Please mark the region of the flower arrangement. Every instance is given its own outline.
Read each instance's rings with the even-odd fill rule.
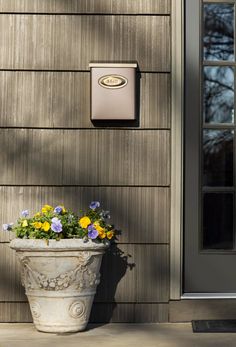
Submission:
[[[21,216],[17,221],[16,226],[12,223],[8,224],[3,224],[3,231],[11,230],[16,233],[16,238],[37,239],[54,239],[58,240],[63,239],[78,238],[82,239],[86,242],[89,239],[100,242],[106,242],[115,238],[115,231],[112,225],[106,222],[110,218],[109,211],[105,211],[100,208],[100,204],[97,200],[90,203],[89,210],[85,212],[81,211],[82,215],[80,218],[74,213],[62,206],[56,206],[55,208],[49,205],[44,205],[40,211],[33,215],[33,217],[29,217],[29,211],[25,210],[21,212]]]

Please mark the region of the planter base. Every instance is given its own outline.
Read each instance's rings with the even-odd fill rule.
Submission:
[[[28,294],[28,298],[32,315],[34,320],[34,324],[39,331],[63,333],[64,332],[74,332],[81,331],[85,329],[88,321],[94,297],[94,294],[89,294],[82,296],[74,296],[66,297],[59,295],[55,297],[50,296],[48,297]]]
[[[54,326],[48,325],[39,325],[35,324],[35,327],[38,331],[48,333],[75,333],[84,331],[86,329],[87,323],[84,323],[86,324],[72,326],[68,327],[67,325],[52,325]]]

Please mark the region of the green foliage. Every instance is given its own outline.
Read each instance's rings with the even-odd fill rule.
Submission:
[[[4,224],[4,230],[13,230],[18,238],[35,239],[43,239],[47,240],[52,239],[58,240],[62,239],[77,238],[86,240],[90,239],[102,242],[115,238],[115,231],[112,225],[105,221],[109,218],[108,211],[100,210],[100,202],[92,202],[87,212],[80,211],[82,215],[81,217],[70,211],[65,209],[64,206],[58,206],[54,208],[49,205],[44,205],[39,213],[38,212],[31,217],[28,214],[28,210],[22,211],[22,217],[18,219],[16,224],[12,227],[12,224]]]

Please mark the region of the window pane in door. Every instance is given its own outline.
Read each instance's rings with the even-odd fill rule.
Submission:
[[[203,162],[204,166],[203,181],[203,186],[219,187],[220,186],[233,186],[233,151],[234,131],[230,130],[226,130],[205,129],[203,132]]]
[[[204,60],[219,60],[234,61],[234,5],[232,4],[216,3],[214,4],[204,4],[204,31],[203,35],[204,47]]]
[[[203,199],[203,232],[202,245],[203,249],[234,249],[233,225],[233,221],[234,197],[233,193],[205,193]]]
[[[234,67],[229,67],[216,66],[212,67],[204,67],[204,73],[203,108],[203,115],[205,123],[234,123]]]

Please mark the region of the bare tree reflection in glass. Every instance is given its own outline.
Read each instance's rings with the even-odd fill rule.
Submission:
[[[233,149],[234,131],[230,130],[215,130],[211,129],[207,130],[205,129],[203,132],[203,152],[204,166],[203,185],[206,186],[216,187],[229,186],[233,186]]]
[[[206,123],[234,123],[234,68],[230,66],[228,67],[223,67],[216,66],[212,67],[204,67],[204,99],[203,116]]]
[[[234,4],[205,4],[204,7],[204,60],[219,60],[234,61]]]

